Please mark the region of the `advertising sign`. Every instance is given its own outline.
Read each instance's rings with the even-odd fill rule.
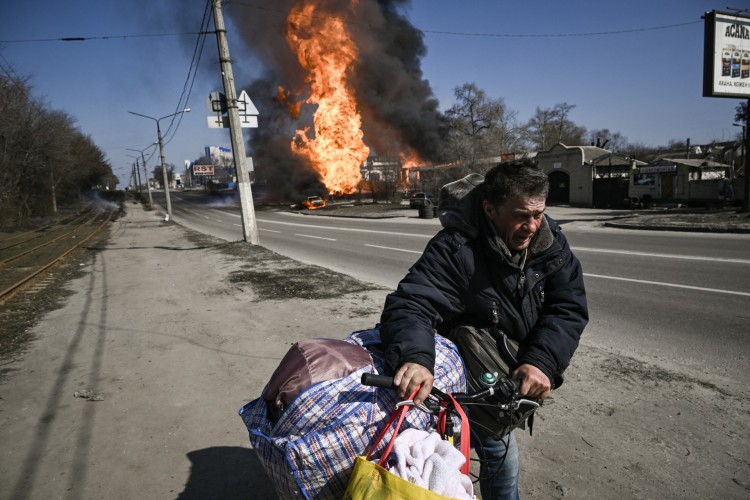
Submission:
[[[750,16],[717,11],[711,11],[704,16],[705,23],[704,56],[704,74],[703,97],[710,97],[750,98]]]
[[[214,176],[214,165],[199,165],[195,164],[197,165],[193,165],[193,175],[197,176],[201,175],[202,176]]]

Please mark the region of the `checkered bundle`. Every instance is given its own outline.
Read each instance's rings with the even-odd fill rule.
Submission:
[[[384,362],[380,344],[379,328],[372,329],[354,332],[345,340],[361,345],[370,353],[373,362],[343,378],[321,382],[312,385],[302,392],[289,404],[276,422],[269,421],[266,401],[259,398],[247,404],[240,411],[240,415],[248,429],[250,441],[281,499],[340,499],[344,493],[355,458],[366,453],[367,447],[393,411],[399,399],[394,390],[361,386],[360,381],[362,373],[383,373]],[[442,337],[436,335],[435,386],[446,392],[466,392],[466,381],[463,363],[453,343]],[[424,412],[409,411],[402,429],[411,428],[426,429],[435,423],[433,418]]]

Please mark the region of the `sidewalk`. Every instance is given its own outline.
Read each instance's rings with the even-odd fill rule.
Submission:
[[[48,314],[32,331],[36,339],[18,361],[7,367],[12,370],[0,391],[0,499],[94,498],[99,499],[240,498],[269,499],[275,496],[247,439],[247,432],[237,412],[244,403],[259,396],[269,377],[292,343],[306,337],[343,337],[353,330],[372,327],[377,321],[385,292],[354,284],[338,295],[314,300],[303,299],[310,287],[288,288],[293,279],[271,284],[285,289],[276,301],[267,298],[279,290],[250,286],[253,276],[244,276],[252,269],[256,274],[281,269],[280,280],[301,268],[295,262],[258,247],[250,251],[243,243],[229,244],[192,234],[175,224],[164,223],[162,215],[129,201],[126,215],[112,225],[111,238],[84,269],[85,274],[67,286],[73,293],[62,308]]]

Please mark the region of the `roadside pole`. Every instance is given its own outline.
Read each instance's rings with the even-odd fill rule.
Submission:
[[[250,180],[246,164],[245,146],[242,133],[237,97],[226,36],[226,32],[221,7],[221,0],[212,0],[212,3],[220,62],[226,99],[227,110],[233,155],[237,174],[241,208],[243,233],[244,241],[254,245],[258,244],[258,233],[254,210]]]
[[[750,212],[750,162],[748,159],[748,154],[750,151],[750,98],[748,98],[745,116],[745,125],[744,129],[745,133],[744,142],[744,152],[743,156],[744,170],[744,190],[742,208],[742,212],[746,213]]]

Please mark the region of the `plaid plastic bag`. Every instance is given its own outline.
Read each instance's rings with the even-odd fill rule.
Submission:
[[[385,365],[380,347],[379,328],[372,329],[354,332],[345,340],[362,345],[371,355],[374,364],[362,368],[343,378],[317,383],[302,392],[289,404],[275,423],[268,419],[267,403],[260,397],[240,409],[240,414],[249,432],[250,441],[281,499],[340,499],[344,494],[356,457],[364,454],[373,438],[386,422],[399,399],[394,390],[361,386],[360,381],[362,373],[382,373]],[[466,384],[463,363],[454,344],[441,336],[436,336],[435,386],[446,392],[466,392]],[[408,413],[402,427],[425,429],[436,422],[423,412],[414,411]]]

